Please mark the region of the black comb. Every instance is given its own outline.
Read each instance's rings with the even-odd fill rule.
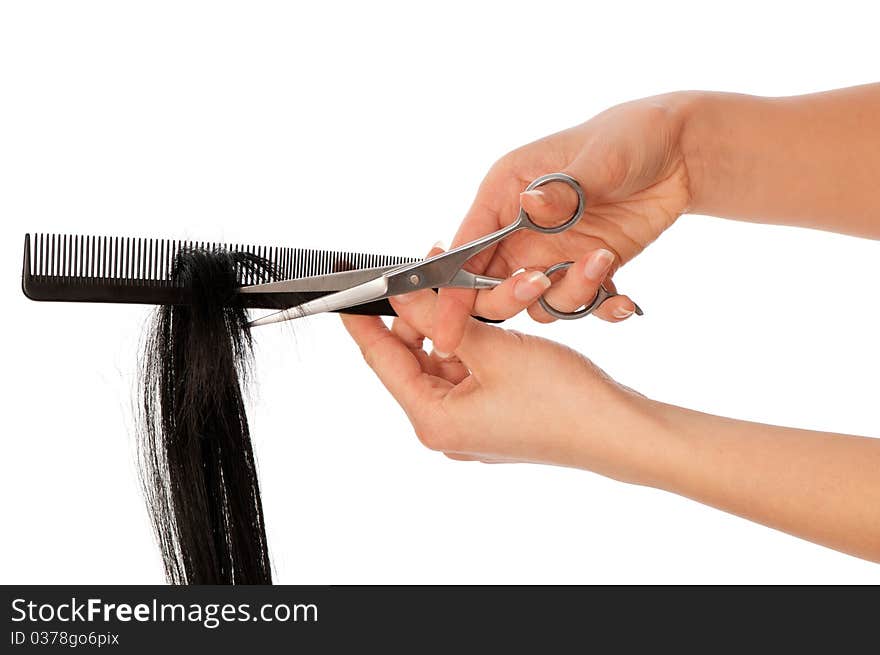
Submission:
[[[25,235],[22,283],[23,293],[32,300],[49,301],[148,304],[157,305],[188,304],[188,290],[172,280],[172,267],[178,252],[191,249],[220,249],[254,254],[268,260],[279,279],[289,279],[416,262],[416,258],[357,253],[185,240],[56,234],[36,234],[31,245],[31,235]],[[328,294],[332,291],[311,291],[292,294],[235,294],[231,302],[247,308],[282,309]],[[386,299],[346,309],[346,313],[394,316],[394,312]],[[239,273],[239,285],[243,286],[276,281],[264,275],[243,269]]]

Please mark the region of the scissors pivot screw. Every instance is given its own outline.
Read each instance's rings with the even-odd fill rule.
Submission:
[[[419,275],[415,274],[411,274],[409,278],[410,283],[415,286],[419,284],[420,280],[420,279]]]

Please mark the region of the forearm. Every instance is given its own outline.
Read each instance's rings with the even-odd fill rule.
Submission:
[[[653,462],[644,468],[643,483],[685,496],[720,509],[853,555],[880,562],[880,439],[798,430],[722,418],[646,400],[642,432],[653,452]]]
[[[683,121],[681,143],[690,179],[691,212],[738,219],[810,227],[880,239],[880,94],[880,83],[805,96],[770,98],[731,94],[691,92],[681,94]]]

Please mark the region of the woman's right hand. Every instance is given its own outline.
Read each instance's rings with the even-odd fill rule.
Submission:
[[[689,94],[672,94],[631,102],[611,108],[583,124],[512,151],[495,163],[482,183],[475,200],[453,241],[453,248],[512,223],[521,205],[539,224],[559,223],[575,210],[577,198],[568,186],[555,182],[523,194],[531,180],[551,172],[565,172],[580,182],[586,194],[586,208],[581,221],[568,231],[552,236],[522,230],[473,258],[466,267],[473,272],[506,279],[519,269],[542,271],[556,262],[572,260],[576,262],[544,297],[560,311],[572,311],[592,300],[596,286],[604,280],[606,288],[614,290],[611,278],[616,270],[643,250],[688,209],[691,195],[687,165],[681,145]],[[439,355],[452,354],[461,342],[468,316],[473,313],[489,318],[503,318],[503,307],[518,276],[491,290],[441,289],[436,310],[434,344]],[[618,321],[629,317],[636,307],[627,296],[617,296],[607,301],[594,313],[605,320]],[[527,311],[540,323],[555,320],[535,302]]]

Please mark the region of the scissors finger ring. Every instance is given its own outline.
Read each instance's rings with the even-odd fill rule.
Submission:
[[[564,312],[553,307],[542,295],[538,301],[541,307],[549,314],[555,318],[563,320],[571,320],[581,318],[592,313],[597,309],[607,300],[620,294],[611,292],[602,284],[599,288],[594,298],[587,304],[580,309],[570,312]],[[558,271],[567,269],[573,265],[574,261],[567,261],[558,263],[546,269],[543,273],[548,277]],[[636,305],[635,313],[641,316],[642,310]]]

